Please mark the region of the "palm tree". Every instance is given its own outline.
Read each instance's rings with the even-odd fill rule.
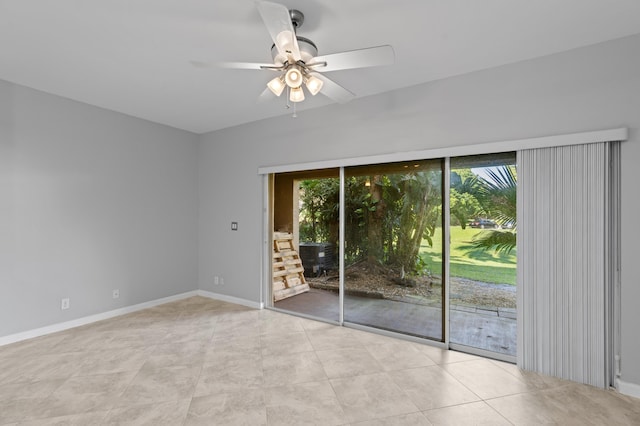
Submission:
[[[517,227],[516,216],[517,194],[517,180],[514,166],[503,166],[486,171],[488,178],[479,178],[480,184],[476,196],[486,216],[494,219],[502,226],[509,224],[513,226],[511,231],[500,230],[493,230],[480,233],[473,241],[473,246],[487,250],[492,248],[498,252],[510,253],[516,246],[516,231]]]

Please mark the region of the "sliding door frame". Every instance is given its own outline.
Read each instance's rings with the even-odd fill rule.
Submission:
[[[335,322],[274,308],[271,293],[271,266],[272,216],[273,208],[271,191],[273,175],[277,173],[332,168],[340,168],[340,242],[339,246],[340,270],[340,317],[337,324],[445,348],[458,349],[484,356],[513,362],[517,360],[519,365],[522,331],[520,314],[523,303],[520,288],[517,289],[518,331],[517,358],[459,345],[451,345],[449,341],[449,226],[450,222],[448,211],[449,206],[450,162],[451,157],[508,152],[516,151],[518,165],[520,161],[520,150],[586,144],[608,141],[624,141],[628,139],[628,128],[617,128],[605,130],[507,141],[394,153],[370,156],[292,164],[258,167],[258,174],[263,176],[263,246],[261,286],[261,305],[274,310],[331,323]],[[443,308],[445,312],[443,319],[443,342],[426,339],[350,323],[344,321],[344,200],[344,168],[352,166],[432,159],[441,158],[445,160],[443,206],[443,227],[443,240],[446,241],[443,256]],[[613,365],[618,349],[619,323],[620,311],[611,313],[610,323],[611,334],[608,346],[612,354],[607,359],[607,371],[612,373],[618,369]],[[619,307],[619,294],[615,293],[616,287],[613,292],[613,300],[607,305],[614,308]],[[517,268],[518,281],[520,281],[521,268]],[[521,200],[520,190],[518,192],[518,205]],[[615,285],[619,285],[619,275]]]
[[[345,191],[345,167],[340,167],[340,171],[339,175],[340,179],[339,198],[339,242],[338,246],[339,260],[339,323],[344,325],[344,294],[345,246]]]
[[[450,245],[451,241],[450,234],[450,180],[451,175],[450,164],[450,157],[445,157],[444,160],[442,206],[442,246],[442,288],[443,296],[442,307],[443,311],[442,322],[442,335],[444,344],[450,347],[450,310],[450,269],[449,265],[450,255]]]

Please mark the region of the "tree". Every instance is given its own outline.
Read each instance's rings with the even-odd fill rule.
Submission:
[[[513,231],[494,230],[481,233],[473,242],[473,246],[477,248],[488,249],[509,253],[516,247],[516,235],[517,223],[516,219],[517,193],[517,186],[516,171],[514,166],[503,166],[487,170],[488,178],[479,178],[480,186],[476,197],[481,205],[483,211],[487,217],[491,217],[501,225],[513,224]]]
[[[366,225],[367,231],[367,259],[369,263],[375,263],[384,260],[384,217],[386,213],[386,204],[383,198],[383,192],[382,179],[380,175],[375,175],[370,177],[369,182],[369,205],[367,209],[367,221]]]
[[[431,238],[441,221],[441,171],[414,171],[363,176],[347,176],[345,182],[345,259],[348,264],[366,261],[373,271],[381,266],[403,269],[407,274],[417,272],[421,242],[425,239],[431,244]],[[338,243],[339,185],[337,179],[304,180],[301,184],[300,234],[302,239],[309,241]]]
[[[317,242],[324,241],[338,244],[338,237],[339,209],[339,180],[334,178],[328,178],[324,179],[311,179],[302,181],[300,185],[300,199],[302,203],[299,220],[300,224],[300,238],[304,241],[313,241]]]
[[[400,175],[398,184],[402,190],[402,201],[399,211],[399,223],[397,227],[397,242],[395,246],[395,255],[392,260],[406,272],[413,273],[417,270],[420,246],[425,235],[432,236],[440,215],[431,213],[438,210],[441,203],[441,196],[440,173],[427,171],[425,172],[416,172]]]
[[[460,193],[467,193],[475,196],[478,190],[480,183],[478,176],[470,169],[466,168],[467,169],[459,169],[452,171],[450,181],[450,185],[452,189],[456,189]]]
[[[462,229],[466,229],[466,226],[469,220],[475,217],[482,208],[476,197],[470,193],[466,192],[459,192],[454,188],[450,188],[450,210],[451,214],[459,223]]]
[[[451,173],[450,186],[450,211],[453,219],[452,223],[458,222],[462,229],[466,229],[466,226],[469,220],[477,216],[481,211],[481,207],[476,197],[480,188],[481,183],[477,175],[470,169],[457,169]]]

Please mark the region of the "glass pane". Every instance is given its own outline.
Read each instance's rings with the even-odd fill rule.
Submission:
[[[516,185],[515,153],[485,155],[451,158],[450,213],[450,342],[508,355],[516,356],[516,272],[517,256],[515,244],[516,240]]]
[[[274,178],[273,191],[274,206],[273,217],[274,243],[273,287],[274,307],[333,321],[339,322],[339,288],[338,253],[339,231],[339,171],[335,169],[276,174]],[[286,242],[289,237],[292,243]]]
[[[428,160],[345,168],[345,280],[344,315],[345,321],[442,341],[443,334],[442,289],[442,241],[435,237],[442,224],[442,160]],[[430,255],[424,254],[429,247]]]

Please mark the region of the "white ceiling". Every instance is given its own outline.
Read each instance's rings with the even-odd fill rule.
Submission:
[[[273,74],[267,71],[233,70],[212,66],[221,61],[270,62],[271,41],[252,0],[0,0],[0,79],[174,127],[200,133],[288,113],[281,97],[257,104],[258,97]],[[390,43],[395,48],[396,62],[393,66],[332,72],[327,75],[360,97],[443,78],[563,51],[604,41],[640,33],[640,0],[277,0],[288,7],[302,10],[306,19],[298,34],[315,41],[321,55]],[[332,103],[326,97],[319,95],[300,104],[299,111]]]

